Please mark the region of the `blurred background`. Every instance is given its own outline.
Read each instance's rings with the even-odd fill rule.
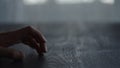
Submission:
[[[16,64],[6,63],[6,61],[1,61],[1,57],[0,60],[0,68],[52,68],[120,68],[120,16],[120,0],[0,0],[0,32],[11,31],[30,25],[34,26],[37,29],[41,31],[46,38],[47,39],[47,43],[48,51],[45,55],[45,57],[39,58],[36,56],[37,52],[33,49],[29,47],[22,44],[19,44],[12,47],[16,49],[17,50],[19,50],[25,53],[26,57],[23,61],[23,63],[14,63]]]
[[[1,24],[3,22],[11,23],[9,22],[23,23],[32,22],[30,23],[34,22],[35,23],[40,22],[55,22],[72,21],[82,22],[91,21],[89,22],[93,21],[97,22],[101,21],[106,22],[119,22],[120,20],[120,7],[119,9],[120,3],[119,5],[120,1],[118,0],[0,0],[0,20]]]

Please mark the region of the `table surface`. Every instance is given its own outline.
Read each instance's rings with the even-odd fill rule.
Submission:
[[[36,27],[36,29],[40,30],[45,36],[47,40],[48,52],[43,56],[45,57],[39,57],[36,52],[36,51],[29,47],[23,44],[17,44],[11,47],[17,49],[21,51],[26,55],[25,59],[21,62],[14,62],[11,60],[3,58],[5,59],[0,59],[0,68],[120,68],[120,24],[118,23],[46,23],[42,24],[32,24],[32,26]],[[1,31],[14,30],[18,28],[23,27],[23,25],[13,24],[2,25],[4,24],[0,25]]]

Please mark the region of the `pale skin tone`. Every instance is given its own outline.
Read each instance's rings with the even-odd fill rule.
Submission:
[[[45,53],[47,51],[45,43],[46,43],[46,39],[44,37],[40,32],[41,31],[38,31],[32,27],[31,26],[27,26],[27,27],[22,28],[15,31],[6,32],[4,33],[0,33],[0,57],[3,57],[15,59],[23,59],[24,58],[24,54],[21,52],[14,49],[8,48],[9,47],[13,45],[14,44],[23,43],[34,49],[38,52],[39,55],[43,55],[43,53]]]

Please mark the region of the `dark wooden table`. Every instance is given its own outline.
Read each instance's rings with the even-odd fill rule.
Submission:
[[[35,24],[29,24],[35,27],[43,33],[47,39],[48,52],[46,53],[44,57],[38,57],[36,51],[27,46],[23,44],[18,44],[13,46],[12,48],[18,49],[26,54],[26,58],[21,62],[14,62],[10,60],[6,59],[0,59],[0,68],[120,68],[120,24],[118,23],[92,23],[88,22],[90,23],[53,23]],[[5,31],[14,30],[18,28],[24,27],[26,25],[10,24],[2,25],[4,24],[0,25],[1,31]]]

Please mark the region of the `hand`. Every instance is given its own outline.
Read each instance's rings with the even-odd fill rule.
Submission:
[[[42,34],[38,31],[36,30],[32,27],[28,26],[29,27],[24,28],[20,30],[19,30],[21,35],[20,36],[20,41],[25,44],[29,45],[31,47],[36,49],[36,50],[39,54],[44,53],[47,51],[45,44],[46,40]]]
[[[14,45],[12,44],[23,43],[35,49],[36,49],[36,50],[39,54],[40,55],[46,52],[47,51],[45,43],[46,41],[44,37],[40,32],[36,30],[32,27],[29,26],[27,27],[14,31],[3,33],[0,34],[0,42],[1,40],[0,45],[0,56],[3,56],[10,57],[10,55],[14,58],[18,57],[17,58],[23,57],[22,53],[15,50],[6,48],[7,47]]]

